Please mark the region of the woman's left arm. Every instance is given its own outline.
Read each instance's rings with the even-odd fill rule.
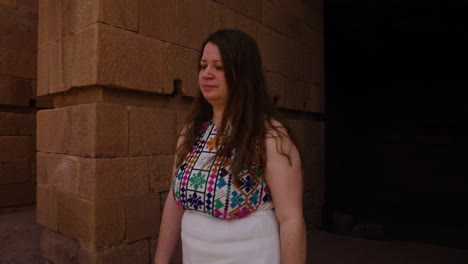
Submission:
[[[299,152],[288,136],[283,136],[282,139],[277,141],[274,137],[266,137],[266,163],[265,174],[266,180],[270,189],[275,208],[276,217],[279,223],[280,233],[281,259],[281,263],[285,264],[294,263],[306,263],[306,230],[303,215],[302,196],[303,192],[302,171]],[[280,149],[291,158],[291,164],[288,158],[278,152]]]

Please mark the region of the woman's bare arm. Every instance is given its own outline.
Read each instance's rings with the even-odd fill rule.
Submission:
[[[275,207],[276,217],[279,223],[280,231],[281,263],[296,263],[300,264],[306,262],[306,233],[305,224],[303,216],[302,195],[303,190],[302,175],[300,156],[296,147],[282,129],[285,134],[280,136],[276,131],[266,138],[266,152],[267,158],[265,172],[265,176],[271,192]],[[281,150],[290,157],[291,162],[278,151]],[[282,136],[282,141],[277,138]]]

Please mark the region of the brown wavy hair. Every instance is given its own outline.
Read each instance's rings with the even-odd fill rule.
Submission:
[[[220,137],[221,141],[215,157],[230,157],[230,153],[236,152],[231,167],[234,182],[238,187],[240,183],[240,174],[246,170],[257,179],[264,178],[263,171],[266,161],[266,154],[265,137],[270,136],[275,137],[277,150],[291,162],[290,158],[281,147],[283,139],[289,136],[291,131],[279,114],[267,92],[265,85],[261,56],[255,40],[240,30],[217,30],[203,42],[201,52],[207,43],[213,43],[219,48],[228,89],[228,97],[218,133],[226,136]],[[184,128],[180,135],[184,137],[183,143],[177,149],[177,155],[176,166],[178,167],[182,164],[185,157],[194,144],[200,134],[203,124],[212,119],[213,111],[212,107],[199,91],[192,104],[192,108],[186,118]],[[228,121],[232,129],[226,134]],[[200,61],[203,54],[200,53]]]

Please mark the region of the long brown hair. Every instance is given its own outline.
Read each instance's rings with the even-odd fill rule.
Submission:
[[[228,97],[218,134],[224,135],[220,147],[217,151],[216,157],[228,157],[235,151],[234,159],[231,165],[231,171],[235,184],[240,185],[240,173],[247,169],[250,174],[259,179],[264,177],[262,172],[266,162],[266,154],[265,137],[270,136],[275,136],[277,149],[282,155],[286,156],[291,164],[290,157],[281,148],[283,139],[290,134],[290,130],[276,109],[266,90],[260,53],[255,40],[243,32],[236,30],[219,30],[208,37],[202,44],[202,52],[207,43],[212,43],[216,45],[220,52],[225,76],[228,87]],[[184,139],[182,144],[177,149],[178,158],[176,162],[177,167],[181,165],[186,155],[192,147],[200,133],[203,124],[212,119],[213,109],[200,91],[192,104],[192,108],[187,117],[182,135]],[[228,121],[232,129],[226,134]],[[277,121],[282,125],[274,125],[273,120]]]

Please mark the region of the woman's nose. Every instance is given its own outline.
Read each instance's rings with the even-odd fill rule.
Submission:
[[[202,77],[207,78],[211,78],[213,77],[212,68],[213,67],[208,66],[204,69],[202,69]]]

